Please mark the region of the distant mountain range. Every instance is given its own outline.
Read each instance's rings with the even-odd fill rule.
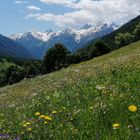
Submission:
[[[7,37],[4,36],[0,34],[0,56],[12,57],[31,59],[35,58],[35,56],[34,56],[25,48],[21,45]]]
[[[52,47],[57,43],[61,43],[65,46],[72,52],[74,52],[80,48],[82,48],[88,43],[92,40],[95,39],[99,38],[112,32],[119,27],[114,24],[110,24],[99,22],[98,24],[92,25],[87,24],[78,30],[75,30],[71,28],[67,28],[61,31],[55,32],[54,32],[51,30],[49,30],[45,32],[30,31],[23,34],[19,34],[10,36],[11,40],[12,39],[23,46],[27,49],[33,54],[39,58],[42,58],[44,54],[48,49]]]

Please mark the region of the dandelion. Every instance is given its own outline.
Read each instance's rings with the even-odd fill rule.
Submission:
[[[93,107],[91,105],[90,110],[93,110]]]
[[[66,107],[63,107],[63,110],[66,110]]]
[[[51,117],[47,116],[43,117],[47,120],[51,121],[53,119]]]
[[[40,112],[36,112],[35,115],[36,116],[40,116],[42,114]]]
[[[136,112],[138,110],[137,106],[133,105],[130,105],[128,108],[128,110],[132,112]]]
[[[24,135],[24,132],[21,132],[21,135]]]
[[[46,117],[44,116],[46,115],[40,115],[39,118],[41,118],[41,119]]]
[[[23,125],[23,127],[26,127],[32,123],[28,122],[24,122]]]
[[[27,125],[25,124],[23,124],[23,127],[27,127]]]
[[[52,114],[57,114],[57,111],[52,111]]]
[[[46,125],[49,123],[46,121],[43,123]]]
[[[30,131],[33,129],[31,128],[29,128],[26,130]]]
[[[31,123],[30,122],[26,122],[26,125],[30,125]]]
[[[121,126],[120,125],[119,123],[116,123],[112,125],[113,127],[113,129],[117,129]]]

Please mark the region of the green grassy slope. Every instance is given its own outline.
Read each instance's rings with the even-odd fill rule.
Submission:
[[[103,140],[118,140],[122,139],[125,140],[134,139],[139,140],[140,136],[140,122],[139,118],[140,114],[140,74],[140,41],[128,46],[120,49],[111,53],[80,64],[71,66],[68,68],[43,76],[28,80],[25,80],[15,85],[6,87],[0,89],[0,128],[1,134],[7,134],[14,138],[19,137],[22,139],[44,140],[48,139],[55,140],[88,140],[100,139]],[[35,112],[40,112],[42,115],[46,115],[52,118],[51,122],[48,117],[44,118],[35,117]],[[134,109],[132,110],[137,112],[132,112],[127,108],[131,105],[134,105]],[[116,123],[120,125],[116,130],[112,125]],[[135,106],[139,109],[135,110]],[[47,121],[47,125],[43,123]]]

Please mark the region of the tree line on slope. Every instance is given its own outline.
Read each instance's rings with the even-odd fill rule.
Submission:
[[[49,73],[54,71],[59,70],[65,67],[67,67],[71,64],[77,63],[83,61],[79,55],[75,54],[71,54],[69,50],[61,44],[56,44],[56,45],[48,50],[45,55],[43,61],[31,60],[21,60],[21,63],[19,60],[15,59],[10,60],[10,58],[9,57],[7,61],[10,63],[10,62],[14,62],[14,64],[9,66],[9,67],[2,69],[0,69],[0,85],[1,87],[9,84],[11,85],[20,81],[26,78],[32,78],[38,75],[41,75]],[[94,50],[92,56],[89,57],[92,57],[99,56],[107,53],[111,51],[110,47],[106,44],[100,40],[95,43],[95,45]],[[1,57],[1,64],[3,60]]]

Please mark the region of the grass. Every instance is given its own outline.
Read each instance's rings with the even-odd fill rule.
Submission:
[[[71,66],[68,68],[43,76],[37,77],[33,79],[21,81],[22,82],[12,86],[8,86],[0,89],[0,138],[6,139],[37,140],[99,140],[140,140],[140,74],[140,42],[136,42],[136,43],[92,60]]]

